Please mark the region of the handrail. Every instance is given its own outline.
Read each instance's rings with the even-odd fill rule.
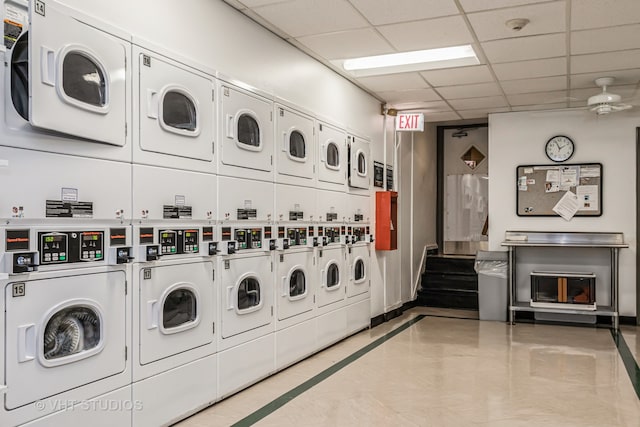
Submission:
[[[430,243],[424,245],[423,251],[421,259],[421,267],[416,278],[415,278],[412,289],[412,294],[411,301],[415,300],[417,296],[417,290],[420,283],[420,279],[422,275],[426,270],[426,257],[428,251],[434,249],[438,249],[438,245],[435,243]]]

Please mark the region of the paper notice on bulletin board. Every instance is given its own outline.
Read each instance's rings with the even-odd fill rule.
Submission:
[[[557,204],[553,207],[553,211],[560,215],[564,219],[568,221],[572,219],[577,212],[580,206],[578,198],[575,194],[570,191],[567,191]]]
[[[581,185],[576,187],[576,193],[580,205],[578,210],[585,211],[596,211],[599,209],[598,190],[598,186],[594,185]]]

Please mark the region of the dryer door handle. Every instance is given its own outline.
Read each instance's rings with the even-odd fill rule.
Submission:
[[[326,283],[325,282],[325,269],[321,269],[321,279],[320,286],[321,288],[325,287]]]
[[[227,308],[228,310],[232,310],[234,307],[232,301],[232,296],[234,287],[232,286],[228,287],[227,288]]]
[[[50,86],[55,86],[55,51],[45,46],[40,46],[41,76],[41,80],[43,84]]]
[[[326,159],[327,155],[326,150],[327,145],[325,144],[321,144],[321,162],[326,163]]]
[[[159,106],[158,95],[157,97],[158,92],[153,89],[147,89],[147,116],[153,119],[157,119],[159,114]]]
[[[22,325],[18,327],[18,362],[20,363],[30,361],[35,358],[36,344],[35,324],[29,324],[27,325]]]
[[[283,277],[282,278],[282,297],[286,297],[288,296],[287,287],[287,277],[285,276]]]
[[[287,152],[289,151],[288,144],[287,132],[283,132],[283,145],[282,150],[283,152]]]
[[[233,115],[227,114],[226,117],[225,124],[226,130],[226,134],[227,138],[233,139],[234,138],[233,125],[234,119]]]
[[[152,300],[147,302],[147,329],[151,330],[158,327],[158,319],[159,315],[158,308],[158,300]]]

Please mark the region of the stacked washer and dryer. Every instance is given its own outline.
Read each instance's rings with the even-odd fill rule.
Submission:
[[[129,224],[131,209],[131,138],[127,131],[130,91],[127,66],[130,56],[129,36],[50,2],[45,9],[28,8],[27,2],[4,2],[3,13],[10,13],[11,20],[5,21],[5,44],[1,49],[6,65],[0,69],[3,97],[0,126],[0,157],[2,181],[0,188],[1,241],[0,304],[5,315],[0,318],[0,386],[3,400],[0,415],[2,425],[130,426],[133,407],[131,399],[131,277],[132,239]],[[6,37],[8,25],[12,37]]]
[[[0,70],[4,102],[0,103],[0,151],[2,239],[0,243],[0,303],[6,314],[0,318],[0,394],[4,399],[0,414],[3,425],[56,425],[153,426],[173,423],[369,325],[370,238],[369,141],[296,105],[230,78],[52,1],[4,0],[5,45],[0,47],[7,65]]]
[[[215,72],[163,51],[149,42],[134,38],[132,59],[133,69],[133,155],[132,174],[133,236],[135,259],[133,266],[133,374],[132,399],[142,407],[132,413],[133,426],[152,426],[168,424],[213,403],[217,398],[217,337],[216,324],[218,307],[216,290],[217,252],[216,208],[217,204],[214,152],[215,118]]]

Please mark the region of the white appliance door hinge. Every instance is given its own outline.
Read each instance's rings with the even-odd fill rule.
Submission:
[[[271,266],[270,269],[272,273],[273,271],[273,262],[271,262]]]
[[[270,156],[270,165],[273,165],[273,156]]]
[[[125,361],[129,360],[128,359],[128,348],[129,347],[125,346]]]
[[[212,141],[212,154],[215,155],[215,141]]]
[[[215,322],[213,322],[212,327],[212,332],[214,336],[215,334]]]
[[[274,313],[273,306],[271,306],[271,315],[273,318]]]
[[[125,136],[129,135],[128,134],[128,125],[129,124],[125,123]]]
[[[216,90],[212,89],[212,101],[215,101],[215,91]]]
[[[128,281],[125,280],[125,296],[128,295]]]
[[[212,272],[212,281],[215,282],[215,269],[213,269]]]

